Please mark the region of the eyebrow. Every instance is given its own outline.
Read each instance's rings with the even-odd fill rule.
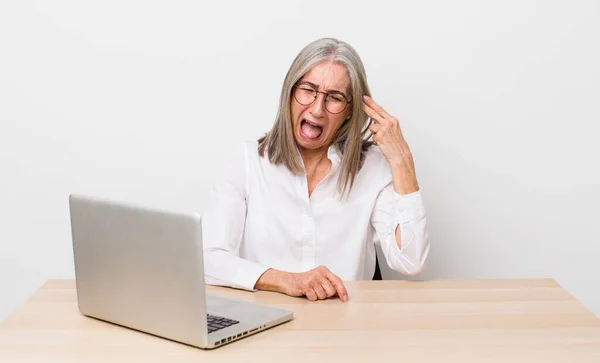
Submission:
[[[349,98],[345,93],[338,90],[333,89],[329,89],[325,91],[328,93],[337,93],[343,95],[346,99],[350,99]],[[301,81],[297,83],[300,84],[307,84],[318,90],[319,88],[319,86],[311,82],[307,81]]]

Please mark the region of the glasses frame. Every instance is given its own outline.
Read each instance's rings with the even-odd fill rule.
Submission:
[[[329,113],[334,114],[339,114],[343,112],[348,106],[352,101],[347,98],[343,93],[337,92],[332,93],[324,92],[318,90],[308,84],[302,83],[297,83],[292,86],[293,94],[294,99],[300,104],[306,106],[312,105],[318,97],[319,92],[320,93],[325,95],[324,103],[325,101],[325,108]],[[343,97],[346,102],[345,107],[340,111],[335,113],[330,111],[327,107],[327,99],[329,96],[334,94]],[[305,86],[312,89],[315,93],[315,97],[310,103],[306,104],[300,102],[296,96],[296,89],[300,86]]]

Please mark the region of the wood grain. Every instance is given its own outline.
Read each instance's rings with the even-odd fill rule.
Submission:
[[[206,351],[82,316],[77,309],[74,280],[50,280],[0,325],[0,362],[167,362],[283,362],[287,363],[315,361],[372,362],[545,362],[600,362],[600,321],[552,279],[492,280],[374,281],[345,282],[351,300],[344,304],[337,299],[314,302],[270,292],[252,292],[212,286],[207,287],[208,293],[277,306],[294,311],[296,317],[293,321],[212,351]]]

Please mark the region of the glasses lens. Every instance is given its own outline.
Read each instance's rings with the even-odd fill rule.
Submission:
[[[329,94],[326,100],[326,107],[329,112],[335,114],[342,112],[345,109],[347,102],[343,96],[336,94]]]
[[[317,97],[318,92],[313,88],[309,86],[301,84],[295,87],[294,94],[295,99],[302,105],[309,105],[313,103]],[[328,112],[335,114],[342,112],[346,107],[348,103],[343,95],[334,93],[327,96],[325,102],[325,106]]]
[[[294,94],[296,99],[300,104],[304,105],[308,105],[312,103],[315,99],[316,97],[316,91],[308,86],[300,85],[295,88],[295,92]]]

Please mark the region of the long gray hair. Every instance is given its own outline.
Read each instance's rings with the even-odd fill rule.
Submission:
[[[352,113],[351,118],[342,125],[336,135],[333,144],[341,156],[340,176],[337,187],[341,197],[345,194],[349,195],[356,175],[363,165],[366,151],[372,144],[369,140],[368,127],[370,123],[361,106],[363,95],[370,95],[364,67],[358,54],[348,43],[331,38],[324,38],[312,42],[302,49],[293,62],[285,78],[282,88],[278,112],[273,127],[266,135],[259,139],[258,152],[262,158],[267,152],[269,161],[276,165],[283,163],[292,173],[300,174],[305,171],[301,160],[298,155],[292,123],[291,109],[292,87],[308,72],[320,62],[333,60],[343,65],[347,70],[350,81],[350,89]]]

